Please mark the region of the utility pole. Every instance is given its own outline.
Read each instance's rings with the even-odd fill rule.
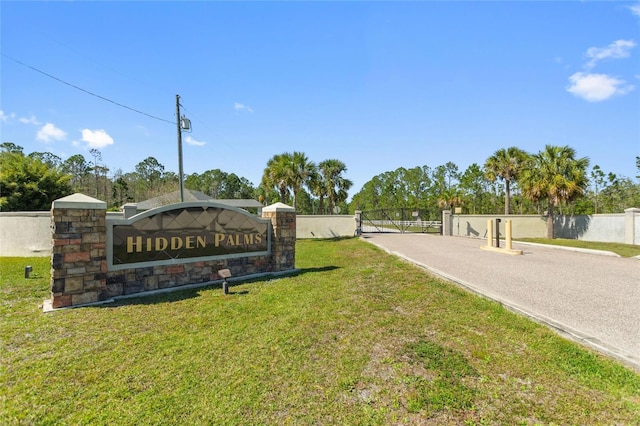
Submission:
[[[184,204],[184,188],[183,165],[182,142],[182,129],[180,113],[180,102],[179,104],[180,96],[176,94],[176,113],[177,127],[178,149],[179,170],[180,192],[180,202]]]

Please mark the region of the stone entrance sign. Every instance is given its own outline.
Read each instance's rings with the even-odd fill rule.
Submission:
[[[154,209],[137,215],[131,218],[111,221],[107,223],[107,248],[108,270],[114,270],[151,265],[156,266],[181,262],[208,260],[218,257],[240,257],[250,255],[267,255],[270,250],[270,220],[258,218],[243,210],[210,204],[184,203]]]
[[[255,216],[244,210],[212,202],[181,203],[155,209],[127,218],[122,213],[106,214],[106,203],[82,194],[75,194],[52,202],[51,299],[44,302],[45,310],[110,301],[122,296],[187,285],[203,285],[223,279],[219,271],[226,270],[235,278],[276,274],[294,270],[295,264],[296,217],[294,209],[281,203],[262,208],[262,217]]]

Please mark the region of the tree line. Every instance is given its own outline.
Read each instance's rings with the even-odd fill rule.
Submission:
[[[0,143],[0,211],[26,211],[49,210],[53,200],[78,192],[106,201],[110,210],[116,210],[126,203],[138,202],[178,190],[180,186],[179,175],[166,169],[157,159],[151,156],[136,164],[133,171],[127,172],[117,169],[113,172],[103,163],[101,152],[95,148],[89,151],[91,157],[87,159],[81,154],[76,154],[64,160],[50,152],[33,152],[25,155],[22,147],[11,142]],[[347,212],[346,201],[352,182],[345,178],[346,165],[338,159],[328,159],[316,164],[301,152],[285,153],[273,156],[267,163],[259,186],[255,187],[248,179],[216,169],[186,175],[184,182],[185,188],[201,192],[215,199],[255,199],[267,204],[281,202],[292,205],[302,214],[331,214],[340,210]]]
[[[583,157],[579,158],[572,147],[547,145],[541,152],[532,154],[513,146],[498,150],[481,165],[474,163],[462,172],[453,161],[433,168],[426,165],[407,169],[403,167],[376,176],[366,183],[358,193],[354,195],[350,204],[350,210],[373,210],[381,208],[404,208],[419,211],[423,220],[438,220],[443,209],[452,210],[459,208],[463,213],[480,214],[540,214],[551,218],[557,213],[568,214],[621,213],[625,208],[640,206],[640,185],[629,178],[604,172],[597,164],[589,170],[589,158]],[[547,236],[552,237],[552,220],[548,220]],[[640,180],[640,157],[636,157],[636,166]]]
[[[260,183],[256,188],[248,179],[216,169],[185,176],[185,188],[200,191],[215,199],[236,198],[256,199],[266,205],[279,201],[294,206],[299,214],[320,214],[353,213],[357,210],[366,210],[400,208],[418,210],[424,220],[440,219],[442,210],[460,208],[464,213],[481,214],[544,214],[550,217],[557,213],[568,214],[619,213],[626,208],[640,205],[640,184],[626,177],[603,171],[597,164],[589,170],[589,159],[577,157],[575,150],[567,146],[547,146],[541,151],[532,155],[514,146],[498,150],[481,165],[474,163],[461,172],[453,161],[433,168],[426,165],[412,168],[403,167],[374,176],[346,204],[353,182],[346,178],[347,164],[337,159],[328,159],[315,164],[302,152],[275,154],[266,164]],[[99,150],[91,149],[89,159],[78,153],[64,160],[49,152],[24,153],[23,148],[10,142],[0,143],[0,211],[48,210],[52,201],[75,192],[83,193],[107,202],[109,209],[116,210],[127,202],[138,202],[180,189],[179,177],[151,155],[136,165],[133,171],[127,172],[117,169],[113,172],[104,164]],[[636,166],[640,180],[640,157],[636,157]]]

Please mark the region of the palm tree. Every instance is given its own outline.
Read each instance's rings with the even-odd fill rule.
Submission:
[[[318,168],[328,200],[328,211],[333,215],[335,204],[345,201],[348,196],[348,191],[354,183],[342,176],[347,171],[347,167],[342,161],[335,159],[329,159],[323,161],[318,164]]]
[[[291,188],[293,193],[293,206],[295,210],[298,202],[296,202],[298,193],[303,185],[308,185],[310,179],[315,171],[316,167],[314,163],[308,159],[308,158],[303,152],[294,152],[290,159],[289,165],[290,169],[288,179],[288,184]]]
[[[314,214],[324,214],[324,201],[327,196],[327,190],[324,184],[324,181],[322,177],[317,168],[316,168],[310,176],[308,184],[309,189],[312,195],[318,197],[318,207],[317,211],[314,211]]]
[[[290,168],[289,166],[291,154],[287,153],[275,155],[269,160],[263,174],[261,185],[265,188],[273,188],[277,190],[280,196],[280,201],[286,203],[289,193],[288,181]]]
[[[505,181],[505,215],[510,214],[510,199],[511,183],[516,181],[524,166],[529,158],[529,154],[522,150],[516,147],[508,147],[510,148],[497,150],[492,156],[487,159],[484,166],[485,170],[485,175],[490,182],[494,182],[498,179]]]
[[[443,209],[447,209],[452,210],[457,206],[461,206],[464,204],[463,199],[463,192],[456,188],[450,188],[445,190],[439,195],[438,200],[438,206]]]
[[[264,171],[261,184],[266,188],[276,188],[280,195],[280,201],[285,203],[289,195],[293,194],[293,207],[296,208],[296,197],[301,188],[308,183],[310,178],[314,172],[316,167],[314,163],[310,161],[304,153],[298,152],[286,153],[274,155],[268,162]]]
[[[559,146],[546,145],[544,150],[533,156],[531,166],[524,169],[520,179],[523,195],[535,202],[547,199],[547,238],[554,238],[553,223],[555,207],[560,206],[565,202],[571,201],[583,194],[587,188],[588,180],[586,171],[590,160],[586,157],[576,159],[576,151],[568,146],[559,147]]]

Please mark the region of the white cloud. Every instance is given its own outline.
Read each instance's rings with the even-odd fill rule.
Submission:
[[[31,117],[27,118],[22,117],[20,118],[19,119],[20,122],[24,124],[41,125],[42,123],[38,121],[34,115],[31,115]]]
[[[51,123],[47,123],[37,132],[36,139],[38,140],[47,143],[58,140],[62,140],[66,138],[67,133],[60,129],[56,127]]]
[[[185,138],[185,142],[190,145],[197,146],[202,146],[206,145],[206,142],[200,141],[198,141],[194,139],[190,136],[188,136]]]
[[[234,108],[237,112],[238,111],[244,110],[248,112],[253,113],[253,112],[252,108],[241,103],[235,102],[234,104]]]
[[[640,16],[640,3],[630,6],[629,7],[630,11],[631,9],[632,14],[637,15],[635,16]]]
[[[587,51],[586,56],[592,59],[584,66],[588,69],[592,69],[600,60],[610,58],[616,59],[629,57],[631,49],[637,45],[633,40],[616,40],[608,46],[603,48],[595,47],[590,47]]]
[[[571,85],[566,88],[567,91],[578,97],[586,100],[590,102],[598,102],[606,100],[616,95],[622,95],[627,93],[634,89],[634,86],[629,85],[624,81],[605,74],[599,74],[578,72],[569,77]]]
[[[82,141],[87,143],[90,148],[103,148],[114,143],[113,139],[106,131],[101,129],[97,130],[83,129],[82,132]]]
[[[637,44],[632,40],[617,40],[605,47],[591,47],[587,49],[586,56],[590,60],[583,65],[586,72],[577,72],[569,77],[570,85],[565,89],[575,96],[591,102],[598,102],[606,100],[616,95],[623,95],[632,91],[635,87],[625,81],[607,74],[590,73],[590,72],[601,60],[608,59],[618,59],[630,57],[630,52]]]
[[[15,114],[13,113],[12,113],[8,115],[3,112],[5,111],[0,110],[0,121],[5,122],[9,119],[11,119],[15,118]]]

